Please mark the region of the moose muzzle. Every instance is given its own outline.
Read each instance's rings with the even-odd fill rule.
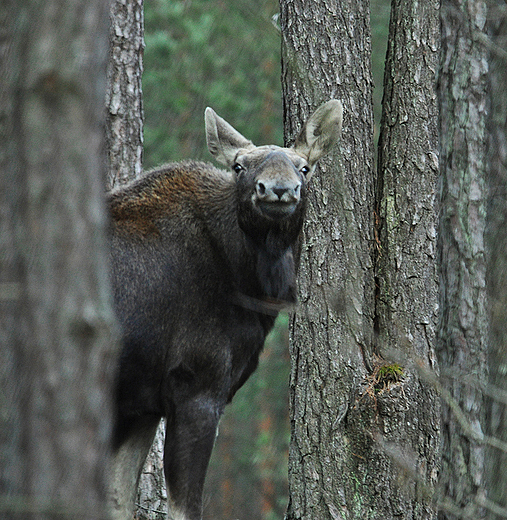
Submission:
[[[276,152],[269,155],[262,165],[262,173],[257,177],[255,185],[254,202],[261,212],[272,218],[282,218],[291,215],[295,210],[301,199],[301,194],[302,182],[293,164],[284,153]]]

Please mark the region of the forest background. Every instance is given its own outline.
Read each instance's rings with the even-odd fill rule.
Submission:
[[[1,518],[104,518],[111,408],[111,387],[119,337],[109,293],[104,178],[112,185],[140,175],[144,145],[144,168],[180,158],[209,158],[204,146],[203,109],[208,104],[257,143],[282,142],[281,118],[288,143],[313,107],[332,96],[342,100],[346,111],[341,146],[321,164],[312,181],[298,280],[300,303],[293,317],[284,317],[267,345],[260,369],[239,394],[222,425],[206,491],[204,517],[267,518],[283,516],[287,494],[287,392],[291,403],[287,520],[325,518],[507,519],[506,460],[506,230],[507,99],[506,92],[507,4],[504,0],[392,0],[378,159],[375,169],[372,94],[374,89],[378,125],[388,8],[384,3],[357,0],[281,0],[279,7],[268,2],[147,1],[144,90],[145,138],[142,131],[141,60],[145,45],[143,0],[116,0],[108,18],[109,1],[90,0],[76,9],[74,0],[1,2],[2,27],[0,101],[0,485]],[[290,320],[290,382],[288,386],[287,325]],[[387,368],[396,383],[378,377]],[[144,511],[158,515],[154,500]],[[103,160],[107,141],[109,169]],[[369,47],[373,46],[373,81]]]

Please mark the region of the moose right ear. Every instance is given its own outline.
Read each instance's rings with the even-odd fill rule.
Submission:
[[[311,167],[323,156],[329,152],[332,147],[338,140],[341,134],[343,109],[341,101],[333,99],[322,105],[312,114],[304,126],[297,139],[293,147],[296,152],[306,157]]]
[[[216,114],[212,108],[207,107],[205,111],[205,125],[207,145],[210,152],[219,163],[231,167],[239,149],[249,149],[254,147],[253,143],[247,139],[222,118]]]

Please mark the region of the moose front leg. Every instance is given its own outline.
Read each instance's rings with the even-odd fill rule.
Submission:
[[[175,405],[168,423],[166,435],[164,455],[164,468],[170,501],[169,505],[170,511],[169,518],[176,520],[200,520],[202,515],[202,496],[205,477],[216,435],[218,424],[225,403],[205,395],[198,395]]]

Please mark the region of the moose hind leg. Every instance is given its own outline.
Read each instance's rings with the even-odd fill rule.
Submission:
[[[164,469],[170,499],[169,508],[173,518],[179,520],[200,520],[202,513],[202,496],[205,477],[216,435],[219,420],[224,406],[214,399],[201,394],[177,405],[174,411],[172,425],[167,429],[164,453]]]
[[[113,452],[110,469],[110,484],[109,493],[110,515],[113,520],[127,520],[133,518],[134,509],[139,479],[143,466],[153,441],[160,419],[156,418],[150,418],[142,421],[138,420],[129,429],[129,433]]]

